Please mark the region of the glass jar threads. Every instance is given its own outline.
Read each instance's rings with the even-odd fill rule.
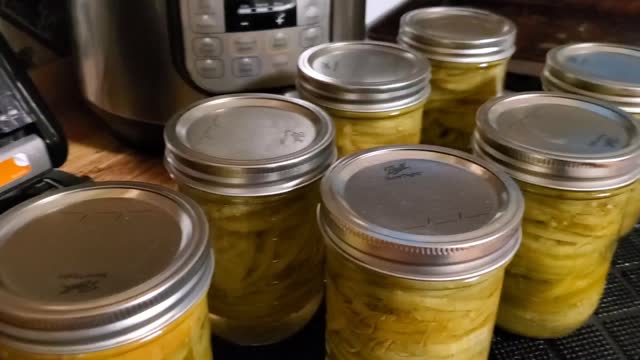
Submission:
[[[16,207],[0,217],[0,354],[1,360],[141,360],[146,359],[169,360],[212,360],[206,295],[213,270],[213,257],[207,242],[208,228],[204,214],[198,206],[185,196],[160,187],[134,183],[103,183],[50,192]]]
[[[505,266],[516,252],[521,240],[520,222],[523,210],[523,201],[517,186],[510,178],[478,159],[454,150],[417,145],[376,148],[354,154],[339,161],[327,172],[321,187],[323,205],[319,212],[319,222],[327,244],[327,314],[326,344],[328,360],[385,360],[398,358],[475,360],[488,358],[489,351],[502,285]]]
[[[640,119],[640,48],[614,44],[596,43],[583,43],[561,46],[553,49],[548,53],[545,67],[542,78],[543,88],[548,91],[569,93],[587,96],[614,104]],[[635,186],[623,223],[621,233],[626,234],[632,230],[640,217],[640,180]]]
[[[482,104],[491,98],[502,94],[509,60],[515,50],[516,26],[508,19],[483,10],[459,7],[430,7],[412,11],[402,16],[398,40],[399,44],[415,50],[425,55],[431,64],[432,73],[431,82],[432,92],[425,106],[422,143],[443,146],[466,151],[471,151],[470,144],[475,125],[475,116],[478,109]]]
[[[309,321],[322,301],[324,247],[315,219],[315,210],[319,201],[317,181],[335,159],[334,128],[329,116],[316,106],[301,100],[281,96],[261,94],[246,94],[214,98],[198,103],[173,119],[166,127],[166,167],[177,182],[180,190],[198,201],[204,209],[213,230],[210,240],[216,253],[217,269],[209,294],[209,309],[214,334],[240,345],[257,345],[277,342],[297,332]]]
[[[583,325],[596,309],[602,295],[632,187],[637,175],[640,158],[640,126],[631,116],[615,107],[589,98],[572,95],[545,93],[524,93],[492,100],[478,111],[478,124],[474,139],[474,152],[501,167],[519,182],[525,201],[522,246],[507,269],[497,325],[514,333],[535,338],[555,338],[567,335]]]
[[[345,42],[321,45],[307,50],[299,59],[299,75],[296,87],[301,97],[325,109],[333,118],[336,128],[336,139],[339,156],[344,156],[357,151],[383,145],[406,144],[420,144],[423,106],[429,93],[429,67],[419,54],[393,44],[376,42]]]

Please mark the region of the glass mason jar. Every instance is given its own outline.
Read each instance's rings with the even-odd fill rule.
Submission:
[[[398,358],[479,360],[488,358],[506,265],[518,249],[521,238],[520,224],[523,211],[523,200],[517,186],[509,177],[482,161],[457,151],[436,147],[414,145],[376,148],[349,156],[336,163],[325,176],[321,189],[323,203],[319,212],[319,223],[327,244],[327,312],[326,345],[328,360],[385,360]]]
[[[432,72],[431,82],[432,92],[425,106],[422,143],[443,146],[465,151],[471,151],[471,139],[475,126],[475,116],[479,107],[489,99],[502,94],[509,60],[515,50],[516,26],[508,19],[483,10],[460,7],[430,7],[412,11],[404,15],[401,20],[398,43],[423,54],[431,64]]]
[[[407,144],[419,144],[421,135],[423,106],[429,93],[429,83],[430,71],[429,66],[419,54],[393,44],[376,42],[346,42],[321,45],[310,49],[301,55],[298,66],[299,72],[297,88],[301,97],[323,108],[332,116],[336,126],[336,140],[339,156],[345,156],[354,152],[384,145]]]
[[[207,242],[208,228],[205,216],[198,206],[184,195],[156,186],[134,183],[98,183],[48,193],[16,207],[0,217],[0,272],[4,275],[0,287],[0,360],[212,360],[206,293],[213,271],[213,257]]]
[[[277,342],[292,335],[305,326],[315,313],[322,301],[324,252],[323,243],[315,219],[315,210],[319,202],[318,180],[335,159],[334,128],[330,117],[319,108],[302,100],[266,94],[246,94],[214,98],[195,104],[168,124],[164,133],[167,144],[166,167],[177,182],[180,190],[201,204],[213,230],[209,240],[217,255],[217,269],[209,293],[209,309],[213,333],[229,341],[243,345],[259,345]]]
[[[486,104],[478,111],[478,125],[474,138],[474,153],[500,166],[519,182],[525,201],[522,246],[507,269],[498,319],[498,326],[514,333],[535,338],[557,338],[570,334],[584,324],[595,311],[603,293],[612,258],[620,235],[620,229],[635,179],[640,158],[640,125],[628,114],[612,105],[581,96],[553,93],[525,93],[497,99]]]
[[[561,46],[553,49],[548,53],[545,67],[542,77],[543,88],[548,91],[569,93],[587,96],[614,104],[640,119],[640,62],[640,48],[616,44],[596,43],[583,43]],[[621,230],[622,234],[627,234],[632,230],[640,218],[640,181],[636,181]]]

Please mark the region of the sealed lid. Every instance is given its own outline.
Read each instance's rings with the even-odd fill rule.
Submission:
[[[305,101],[278,95],[256,94],[243,94],[211,98],[198,103],[176,117],[165,126],[165,138],[167,146],[165,163],[170,173],[180,182],[205,191],[226,195],[245,196],[256,196],[283,193],[307,184],[319,178],[336,158],[333,123],[330,117],[319,108]]]
[[[583,43],[557,47],[548,53],[543,78],[546,89],[566,92],[589,96],[614,103],[626,110],[633,113],[640,113],[640,48],[623,45],[596,43]]]
[[[581,96],[556,93],[533,92],[502,97],[491,101],[482,106],[478,112],[477,127],[474,137],[474,152],[498,164],[514,177],[525,182],[559,189],[589,191],[608,189],[623,186],[636,180],[640,166],[640,127],[632,116],[612,105]]]
[[[469,63],[490,62],[509,58],[515,51],[516,25],[508,19],[490,12],[473,8],[457,7],[429,7],[412,11],[404,15],[401,19],[398,42],[425,53],[428,58],[436,60]]]
[[[337,162],[327,173],[322,184],[322,206],[319,219],[320,225],[330,243],[347,256],[374,270],[402,277],[437,281],[469,278],[488,272],[508,262],[518,249],[521,237],[520,226],[523,210],[523,198],[514,181],[482,160],[458,151],[438,147],[414,145],[408,146],[381,147],[352,155]]]
[[[397,110],[415,105],[425,100],[429,94],[430,67],[427,61],[421,55],[394,44],[378,42],[344,42],[320,45],[304,52],[299,59],[297,88],[302,97],[316,104],[338,110],[360,112],[376,112]]]
[[[134,183],[105,183],[72,188],[46,194],[15,207],[0,218],[0,342],[27,352],[57,355],[87,353],[109,349],[151,337],[182,315],[206,293],[213,270],[213,261],[209,245],[206,218],[197,205],[184,196],[160,187]]]

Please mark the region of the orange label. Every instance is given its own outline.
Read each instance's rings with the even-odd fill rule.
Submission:
[[[1,161],[0,162],[0,187],[4,186],[30,173],[32,168],[26,155],[22,154],[18,154],[11,158]]]

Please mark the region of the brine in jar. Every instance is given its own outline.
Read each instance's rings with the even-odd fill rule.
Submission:
[[[326,346],[327,360],[449,359],[475,360],[488,358],[506,265],[517,250],[520,242],[520,223],[523,210],[521,195],[514,181],[482,161],[459,152],[437,147],[415,145],[378,148],[354,154],[339,161],[328,172],[322,184],[322,206],[319,213],[319,222],[328,247],[326,304],[327,308]]]
[[[587,96],[614,104],[636,117],[640,119],[640,72],[640,48],[626,45],[602,43],[580,43],[556,47],[548,52],[542,78],[543,87],[546,91],[570,93]],[[631,198],[628,204],[621,229],[622,235],[631,232],[640,218],[640,182],[636,183],[633,190]]]
[[[428,65],[419,54],[393,44],[374,42],[346,42],[322,45],[308,50],[300,56],[297,88],[301,97],[325,109],[333,118],[336,128],[336,140],[339,156],[345,156],[358,151],[385,145],[408,144],[420,144],[423,112],[425,101],[429,94],[429,84],[430,70]]]
[[[412,11],[404,15],[401,21],[398,42],[402,45],[422,53],[431,64],[432,72],[431,82],[432,92],[425,106],[422,143],[443,146],[465,151],[471,151],[471,139],[475,126],[475,115],[480,106],[488,100],[502,94],[509,60],[515,49],[516,26],[507,19],[483,10],[457,7],[431,7]]]
[[[476,154],[500,166],[517,180],[524,195],[525,205],[522,246],[507,269],[498,319],[498,326],[517,334],[537,338],[559,338],[570,334],[586,323],[598,306],[604,290],[612,258],[614,254],[637,174],[637,163],[640,158],[640,127],[630,116],[612,105],[581,96],[545,93],[526,93],[497,99],[483,106],[478,114],[478,126],[474,139],[474,150]]]
[[[500,326],[515,333],[542,338],[552,338],[566,336],[584,324],[596,310],[604,290],[611,261],[615,251],[622,221],[631,192],[630,186],[608,190],[594,191],[573,191],[552,189],[525,183],[519,183],[525,199],[525,213],[523,221],[523,244],[507,271],[503,300],[501,304],[499,320]]]
[[[196,204],[183,195],[156,186],[134,183],[99,183],[49,193],[18,206],[0,217],[0,268],[3,278],[0,289],[0,360],[212,360],[212,355],[206,294],[213,270],[213,259],[207,243],[208,228],[205,216]]]
[[[180,190],[198,202],[204,210],[214,231],[210,235],[210,245],[217,253],[217,271],[209,291],[209,308],[212,330],[215,335],[240,345],[261,345],[281,341],[304,327],[316,312],[323,298],[324,246],[315,220],[315,210],[319,202],[318,180],[335,159],[334,128],[330,117],[319,108],[302,100],[266,94],[246,94],[214,98],[195,104],[168,124],[165,134],[167,144],[166,167],[177,182]]]

